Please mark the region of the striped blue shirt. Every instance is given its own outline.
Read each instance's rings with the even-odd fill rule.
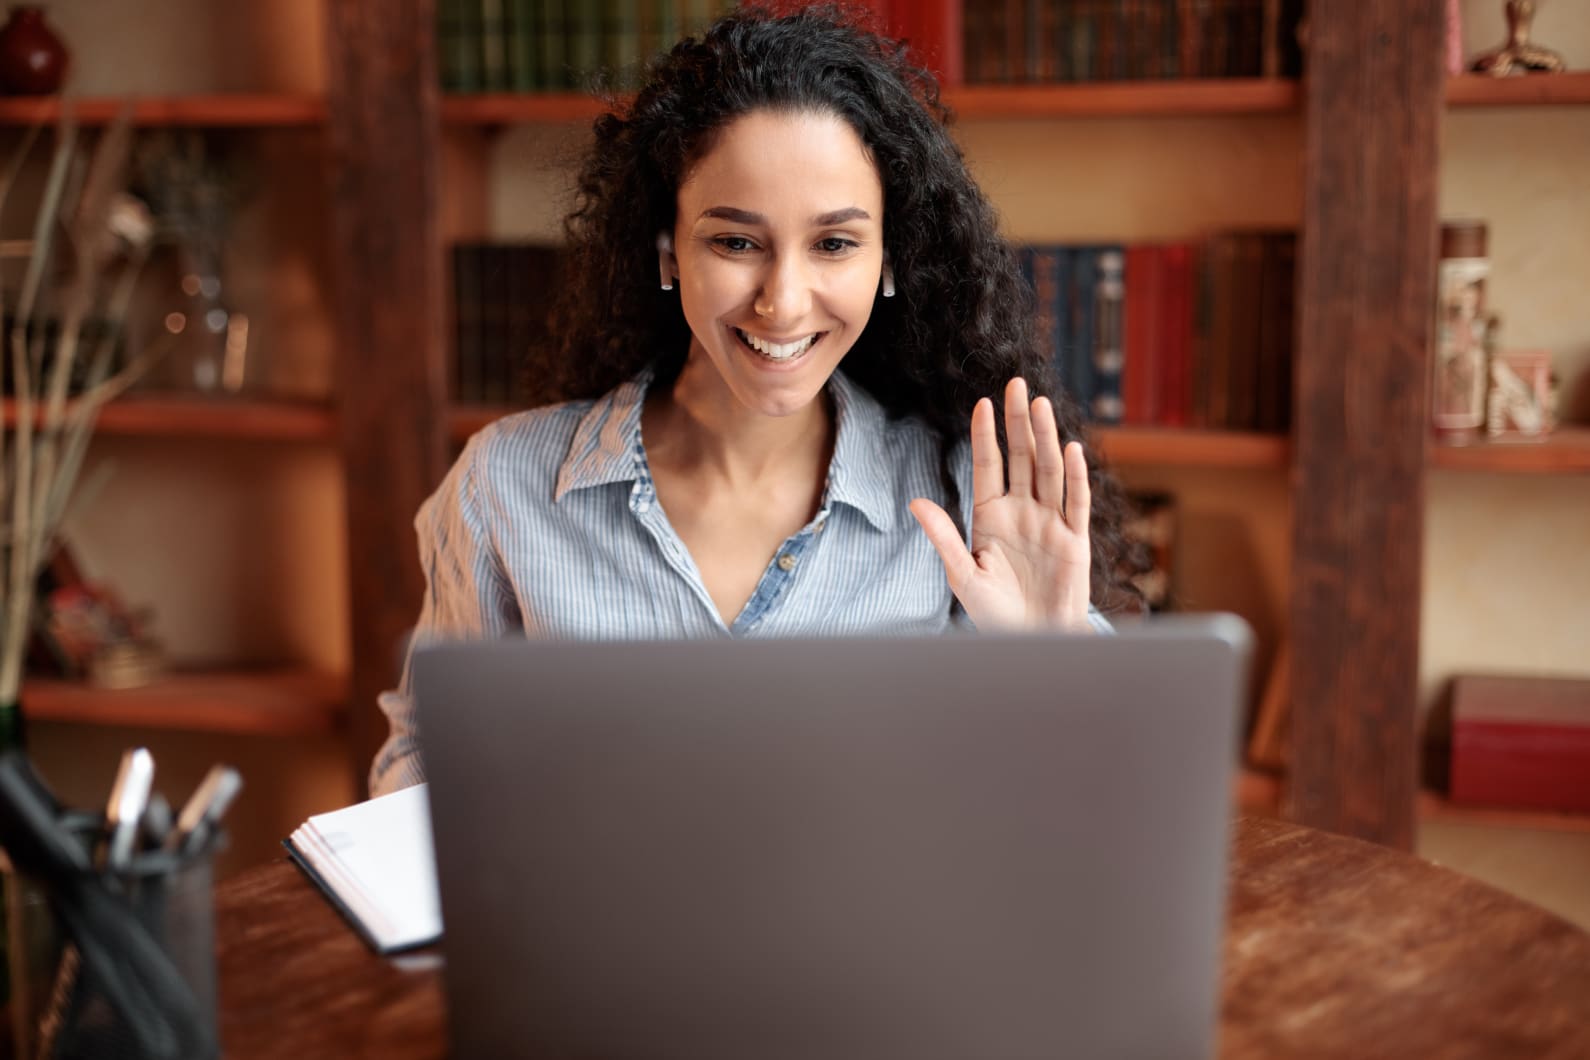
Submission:
[[[732,623],[725,624],[690,555],[658,503],[641,436],[641,411],[649,378],[643,375],[598,399],[564,403],[505,417],[477,434],[414,520],[428,586],[414,642],[443,638],[494,638],[513,634],[568,639],[628,639],[936,634],[949,630],[959,613],[936,552],[906,507],[917,496],[949,504],[940,475],[939,441],[919,420],[889,418],[871,395],[836,371],[829,384],[838,430],[820,508],[771,558],[754,592]],[[371,771],[372,795],[424,781],[406,664],[399,688],[379,698],[391,732]],[[963,439],[951,452],[951,472],[959,488],[963,525],[970,527],[972,490],[969,445]]]

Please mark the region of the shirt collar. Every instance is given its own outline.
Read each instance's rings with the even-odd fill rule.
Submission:
[[[837,371],[829,378],[828,391],[833,401],[837,427],[835,447],[830,465],[824,504],[844,503],[860,511],[875,528],[892,531],[897,515],[893,488],[893,469],[888,467],[883,449],[886,418],[882,408],[871,395]],[[642,407],[652,376],[649,370],[598,399],[580,419],[558,477],[553,502],[560,501],[570,491],[612,483],[636,481],[644,475],[640,439]]]

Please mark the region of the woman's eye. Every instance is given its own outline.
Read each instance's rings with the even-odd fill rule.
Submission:
[[[857,245],[853,241],[838,237],[829,237],[818,241],[817,248],[824,253],[835,254],[842,253]]]
[[[732,253],[743,253],[755,249],[755,244],[747,238],[735,236],[728,236],[717,239],[717,244],[723,249]]]

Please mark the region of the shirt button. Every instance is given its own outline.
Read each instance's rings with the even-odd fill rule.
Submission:
[[[814,533],[821,533],[825,527],[826,523],[826,519],[820,519],[815,523],[813,530]]]
[[[789,572],[796,566],[796,558],[792,555],[787,553],[780,556],[777,561],[777,565],[782,571]]]

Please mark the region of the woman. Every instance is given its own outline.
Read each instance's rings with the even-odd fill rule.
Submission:
[[[508,418],[479,433],[416,519],[429,585],[417,635],[624,638],[940,633],[964,617],[980,629],[1108,627],[1090,601],[1117,599],[1121,504],[1115,486],[1084,460],[1078,411],[1068,399],[1047,397],[1048,372],[1014,256],[946,131],[935,84],[895,46],[824,10],[783,17],[740,11],[660,58],[628,110],[600,118],[566,227],[571,257],[551,335],[559,403]],[[371,773],[377,794],[424,778],[405,686],[381,699],[393,730]],[[1009,477],[992,400],[1002,390]]]

